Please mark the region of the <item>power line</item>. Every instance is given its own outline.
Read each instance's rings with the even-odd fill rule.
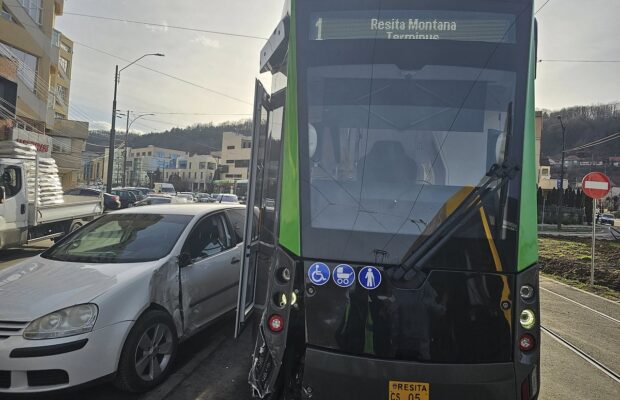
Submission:
[[[547,0],[542,6],[537,9],[534,15],[538,14],[551,0]]]
[[[137,66],[142,68],[170,78],[204,90],[217,95],[233,100],[249,105],[253,105],[253,103],[226,94],[206,87],[196,83],[187,80],[155,69],[139,64],[134,64]],[[106,51],[102,50],[96,48],[74,40],[74,43],[89,49],[109,56],[126,62],[131,62],[131,61],[118,56]]]
[[[618,132],[613,134],[597,140],[576,147],[571,149],[565,150],[565,152],[571,152],[581,150],[592,147],[607,143],[611,141],[616,139],[620,139],[620,132]]]
[[[67,15],[90,18],[135,24],[149,26],[162,27],[168,29],[174,29],[199,32],[227,36],[251,39],[264,40],[265,42],[268,38],[252,35],[234,33],[210,30],[188,27],[173,25],[155,23],[143,21],[130,20],[118,18],[95,15],[67,12],[63,12],[63,15]]]

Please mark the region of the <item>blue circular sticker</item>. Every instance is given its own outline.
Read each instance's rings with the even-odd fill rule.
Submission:
[[[339,286],[344,288],[349,287],[355,282],[355,272],[353,268],[349,265],[345,264],[342,264],[337,266],[334,270],[333,277],[334,282]]]
[[[360,271],[358,276],[358,280],[361,286],[369,290],[373,290],[377,288],[381,283],[381,274],[379,270],[375,267],[371,266],[366,266]]]
[[[325,284],[329,281],[330,277],[330,269],[326,264],[318,262],[313,264],[308,271],[308,277],[311,282],[316,285],[320,286]]]

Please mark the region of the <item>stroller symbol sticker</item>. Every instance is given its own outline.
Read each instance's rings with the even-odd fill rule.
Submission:
[[[376,289],[381,283],[381,274],[379,270],[375,267],[370,266],[366,266],[359,272],[358,279],[361,286],[369,290]]]
[[[316,285],[320,286],[325,284],[329,281],[330,277],[330,269],[326,264],[322,263],[313,263],[308,272],[308,277],[311,282]]]
[[[352,267],[346,264],[341,264],[336,267],[334,271],[333,279],[337,286],[344,287],[344,288],[349,287],[354,283],[355,279],[355,272]]]

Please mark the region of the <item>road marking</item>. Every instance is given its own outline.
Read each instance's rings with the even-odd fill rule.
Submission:
[[[598,314],[608,319],[617,323],[620,323],[620,320],[619,320],[599,311],[592,308],[588,306],[582,304],[567,297],[543,287],[541,287],[541,289],[553,294],[566,300]]]
[[[587,291],[570,285],[554,279],[547,276],[542,277],[542,281],[548,280],[561,285],[589,295],[608,302],[615,305],[620,305],[620,301],[614,300],[609,299],[593,293]]]
[[[556,333],[542,326],[541,325],[541,330],[546,333],[559,343],[566,347],[599,370],[609,377],[617,383],[620,383],[620,376],[615,372],[580,349]]]

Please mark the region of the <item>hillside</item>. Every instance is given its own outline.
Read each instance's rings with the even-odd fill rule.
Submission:
[[[174,128],[165,132],[144,134],[140,135],[130,134],[128,140],[129,146],[133,148],[145,147],[149,145],[166,148],[186,151],[194,154],[209,154],[213,151],[220,151],[222,142],[222,135],[224,132],[231,131],[243,134],[247,136],[251,136],[252,125],[250,120],[243,120],[235,122],[227,122],[219,125],[207,124],[198,124],[182,128]],[[103,152],[105,147],[109,146],[109,132],[105,131],[91,131],[88,138],[86,150],[99,153]],[[116,143],[118,147],[123,143],[125,136],[124,132],[117,132]]]
[[[541,149],[541,158],[551,157],[559,160],[562,146],[562,130],[557,115],[561,115],[566,129],[566,149],[570,149],[605,137],[620,131],[620,109],[617,104],[609,104],[605,105],[578,106],[555,111],[543,110],[543,127]],[[578,152],[568,153],[581,158],[599,160],[614,156],[620,156],[620,140],[615,140],[600,146],[594,147]]]

